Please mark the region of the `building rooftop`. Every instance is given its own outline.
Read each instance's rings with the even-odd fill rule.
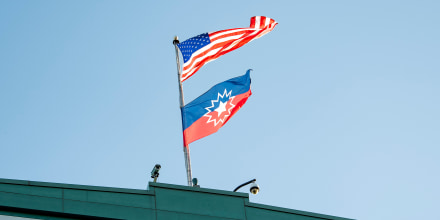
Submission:
[[[244,219],[248,220],[271,219],[287,219],[310,220],[316,219],[341,220],[350,220],[345,218],[290,209],[254,203],[249,202],[249,195],[245,193],[158,183],[150,182],[147,190],[116,188],[41,182],[5,179],[0,179],[0,216],[13,216],[37,219],[159,219],[205,219],[209,220],[228,219]]]

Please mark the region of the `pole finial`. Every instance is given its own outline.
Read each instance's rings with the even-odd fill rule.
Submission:
[[[180,43],[178,39],[178,36],[175,36],[173,42],[174,46],[175,45]]]

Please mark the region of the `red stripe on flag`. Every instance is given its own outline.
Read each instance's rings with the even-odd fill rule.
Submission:
[[[267,29],[256,29],[252,30],[246,29],[248,30],[238,32],[242,36],[238,39],[227,40],[223,42],[220,40],[225,38],[221,38],[216,41],[210,43],[212,44],[209,50],[207,50],[191,58],[190,62],[186,63],[183,68],[182,81],[183,81],[192,76],[199,69],[206,63],[216,59],[222,55],[232,51],[257,38],[272,30],[274,26],[269,30]],[[210,55],[207,54],[211,51],[215,50],[220,49],[217,53]],[[225,35],[228,36],[235,36],[230,34]]]
[[[184,63],[181,77],[181,81],[183,82],[194,74],[205,64],[211,61],[216,59],[221,56],[236,49],[253,40],[258,38],[271,31],[278,24],[272,19],[261,16],[257,16],[251,18],[250,28],[238,28],[225,30],[214,32],[209,34],[211,43],[198,51],[197,51],[191,56],[190,60]],[[269,20],[268,24],[265,23],[268,18]]]

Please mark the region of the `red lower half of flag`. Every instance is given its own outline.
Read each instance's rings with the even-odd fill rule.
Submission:
[[[227,112],[225,116],[222,115],[223,113],[215,111],[210,112],[201,117],[197,120],[183,132],[184,140],[184,146],[186,146],[190,143],[207,136],[216,132],[244,105],[248,98],[252,94],[250,89],[247,92],[237,95],[227,103],[224,105],[229,106],[233,105],[234,107]],[[234,103],[228,103],[232,101]]]

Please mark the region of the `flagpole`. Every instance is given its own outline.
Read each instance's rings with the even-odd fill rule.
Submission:
[[[173,43],[175,47],[176,55],[176,59],[178,74],[179,95],[180,106],[181,110],[183,108],[185,104],[184,103],[183,89],[181,79],[181,71],[179,57],[177,44],[179,43],[178,37],[176,36],[175,35],[173,42]],[[187,177],[187,180],[188,186],[192,186],[192,173],[191,169],[190,152],[189,145],[185,146],[184,144],[183,148],[185,161],[185,165]],[[182,115],[182,119],[183,121],[183,117]]]

